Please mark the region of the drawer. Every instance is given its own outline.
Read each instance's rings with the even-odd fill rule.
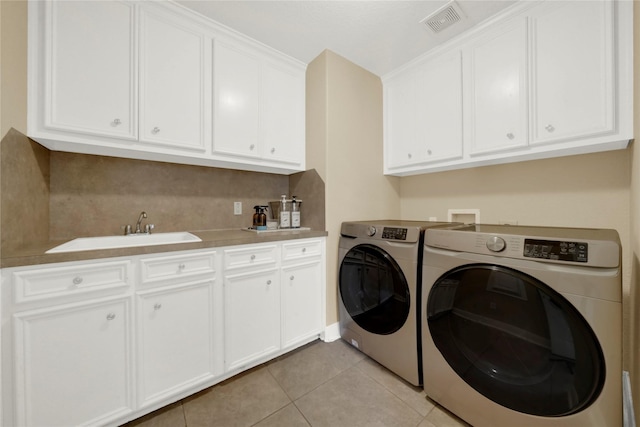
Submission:
[[[298,241],[286,243],[283,243],[283,253],[282,255],[283,261],[287,261],[296,260],[320,256],[322,253],[322,240],[305,240],[303,241]]]
[[[130,277],[131,261],[123,261],[60,266],[49,268],[41,268],[14,272],[12,276],[14,303],[22,303],[36,301],[56,297],[87,294],[100,291],[121,289],[130,286]]]
[[[262,245],[258,246],[245,247],[234,249],[228,249],[224,251],[224,266],[225,270],[237,268],[256,266],[264,266],[277,263],[278,254],[277,253],[277,245]]]
[[[146,284],[158,282],[166,280],[203,275],[213,275],[215,272],[215,263],[216,251],[205,252],[146,258],[140,260],[141,283]]]

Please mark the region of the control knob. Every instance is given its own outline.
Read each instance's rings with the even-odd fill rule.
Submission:
[[[504,239],[500,237],[496,236],[492,236],[487,240],[486,245],[486,246],[490,251],[495,252],[499,252],[503,251],[506,247],[506,243]]]
[[[369,236],[373,236],[375,235],[377,230],[376,229],[374,226],[369,226],[367,229],[367,235]]]

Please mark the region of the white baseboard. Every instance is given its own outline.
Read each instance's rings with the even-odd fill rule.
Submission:
[[[336,323],[329,325],[325,327],[324,335],[322,338],[324,342],[332,342],[337,340],[340,339],[340,331],[339,322],[336,322]]]

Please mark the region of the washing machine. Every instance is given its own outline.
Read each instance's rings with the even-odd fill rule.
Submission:
[[[622,326],[621,253],[619,236],[615,230],[485,225],[426,230],[423,263],[422,333],[424,380],[424,389],[427,395],[475,427],[549,426],[622,426]]]
[[[338,274],[340,335],[344,340],[415,386],[422,385],[422,373],[420,351],[420,320],[421,277],[424,231],[432,227],[447,226],[452,223],[387,220],[347,222],[342,223],[339,245],[339,270]]]

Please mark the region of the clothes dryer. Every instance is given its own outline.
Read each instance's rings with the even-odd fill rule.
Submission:
[[[424,252],[422,316],[424,384],[426,394],[475,427],[538,426],[622,426],[622,356],[621,251],[618,233],[613,230],[480,225],[426,230]]]
[[[338,273],[340,332],[343,339],[387,368],[414,385],[422,385],[422,376],[420,349],[420,335],[419,310],[421,286],[422,250],[425,228],[447,226],[452,223],[385,220],[373,221],[343,222],[339,246],[339,269]]]

